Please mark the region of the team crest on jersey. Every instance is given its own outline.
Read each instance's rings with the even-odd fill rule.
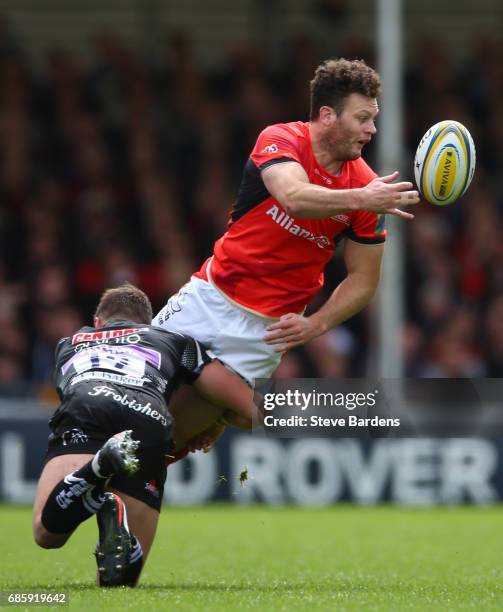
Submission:
[[[273,154],[278,152],[279,150],[277,145],[276,144],[272,144],[267,146],[261,151],[261,153],[266,154]]]
[[[324,176],[316,167],[314,170],[314,173],[320,177],[325,183],[330,185],[331,184],[333,183],[332,179],[329,177]]]
[[[65,431],[61,436],[62,441],[62,445],[65,446],[82,443],[86,443],[88,440],[88,436],[82,430],[75,428]]]

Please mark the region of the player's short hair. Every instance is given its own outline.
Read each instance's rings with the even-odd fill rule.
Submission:
[[[321,106],[329,106],[335,109],[338,114],[342,112],[347,97],[354,92],[372,98],[378,97],[381,90],[381,80],[379,74],[362,60],[349,60],[340,58],[325,60],[318,66],[310,83],[310,121],[317,120]]]
[[[140,323],[150,324],[152,320],[153,314],[151,303],[147,295],[141,290],[128,282],[118,287],[105,290],[101,297],[95,312],[95,317],[99,317],[105,321],[113,319],[125,319]]]

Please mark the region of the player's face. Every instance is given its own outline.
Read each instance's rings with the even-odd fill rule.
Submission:
[[[376,99],[353,93],[348,96],[342,112],[338,114],[334,111],[332,124],[327,127],[325,143],[334,159],[340,161],[350,161],[361,157],[362,149],[371,139],[376,132],[375,119],[379,111]]]

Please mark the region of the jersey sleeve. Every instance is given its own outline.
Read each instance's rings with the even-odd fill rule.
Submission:
[[[287,129],[281,124],[266,127],[260,134],[250,157],[250,158],[260,171],[273,164],[288,161],[295,161],[301,164],[296,137]]]
[[[60,387],[60,384],[62,380],[61,369],[62,364],[61,361],[62,353],[67,341],[70,339],[65,337],[59,340],[54,352],[54,364],[52,376],[52,380],[58,394],[62,401],[62,391]]]
[[[186,337],[186,344],[180,360],[180,370],[182,382],[188,384],[192,384],[200,375],[204,366],[211,362],[212,359],[201,345],[194,339]]]
[[[386,237],[385,222],[385,215],[380,215],[367,211],[356,211],[351,217],[351,223],[344,235],[355,242],[363,244],[376,244],[383,243]],[[363,159],[359,158],[355,163],[354,172],[351,183],[351,188],[360,188],[365,186],[378,176]]]
[[[55,348],[54,355],[54,361],[56,365],[59,360],[60,356],[60,355],[66,342],[66,341],[70,339],[68,337],[64,337],[59,340]]]
[[[363,244],[379,244],[384,242],[386,238],[385,219],[385,215],[380,215],[367,211],[360,211],[355,214],[349,227],[344,233],[345,236],[355,242]]]

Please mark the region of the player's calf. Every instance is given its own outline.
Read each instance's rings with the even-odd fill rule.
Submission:
[[[93,458],[81,468],[65,476],[54,488],[45,503],[40,516],[35,519],[34,526],[34,537],[37,544],[44,548],[57,548],[63,546],[67,539],[79,524],[98,512],[105,501],[104,489],[108,481],[113,475],[121,473],[131,474],[138,469],[138,461],[134,455],[139,443],[132,440],[130,431],[124,431],[109,439]]]

